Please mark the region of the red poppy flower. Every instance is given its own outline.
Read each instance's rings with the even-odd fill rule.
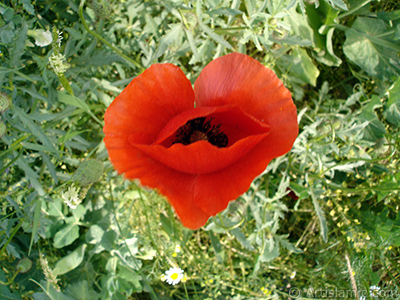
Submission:
[[[254,178],[264,171],[269,162],[274,158],[282,155],[290,150],[298,133],[296,108],[289,92],[273,72],[251,57],[237,53],[232,53],[214,60],[204,68],[195,83],[193,89],[191,83],[177,66],[168,63],[153,65],[132,81],[112,103],[105,112],[104,140],[110,159],[116,170],[130,179],[139,179],[144,186],[155,188],[169,199],[184,226],[195,230],[204,225],[208,219],[225,209],[230,201],[247,191]]]

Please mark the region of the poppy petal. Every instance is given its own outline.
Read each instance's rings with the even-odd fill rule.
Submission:
[[[248,190],[253,180],[264,171],[266,167],[272,159],[272,158],[265,154],[264,148],[260,145],[265,141],[263,141],[244,156],[233,164],[218,172],[203,174],[197,177],[194,194],[195,204],[203,211],[212,216],[213,216],[222,211],[228,206],[229,202],[236,199]]]
[[[224,169],[245,155],[263,139],[267,136],[267,133],[247,137],[226,148],[219,148],[211,144],[207,141],[198,141],[189,145],[175,144],[169,148],[159,145],[147,145],[133,144],[131,145],[155,160],[172,169],[189,174],[202,174],[214,172]]]
[[[193,198],[195,181],[198,176],[196,175],[185,174],[174,170],[163,165],[134,148],[126,149],[113,149],[109,150],[110,157],[119,157],[118,161],[112,161],[116,169],[120,168],[127,179],[140,179],[141,184],[150,188],[155,188],[166,197],[175,210],[181,221],[184,226],[191,229],[196,229],[204,225],[210,216],[195,205]]]
[[[273,71],[267,68],[256,60],[246,55],[237,53],[232,53],[216,59],[211,62],[203,69],[195,83],[194,87],[196,98],[196,107],[212,106],[236,105],[242,108],[245,112],[270,126],[270,131],[268,137],[266,138],[269,142],[265,150],[268,156],[273,158],[284,154],[290,150],[298,133],[298,128],[296,108],[291,97],[290,91],[285,87],[279,78],[275,75]]]
[[[103,130],[106,136],[133,136],[137,143],[152,143],[161,130],[170,119],[183,112],[194,107],[194,93],[190,82],[179,68],[171,64],[155,64],[136,77],[108,107],[104,117],[105,123]]]

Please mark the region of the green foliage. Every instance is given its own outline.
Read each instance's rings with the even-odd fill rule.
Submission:
[[[400,295],[398,258],[400,246],[399,188],[400,78],[400,9],[398,1],[342,0],[305,1],[301,0],[113,1],[52,1],[8,0],[0,4],[0,204],[0,299],[288,299],[297,290],[303,298],[325,298],[316,291],[345,291],[368,297],[370,287],[375,285],[396,300]],[[300,132],[291,152],[274,160],[252,184],[248,191],[197,232],[183,228],[166,201],[155,192],[123,179],[113,171],[103,143],[102,120],[106,108],[130,81],[152,63],[167,62],[178,64],[193,83],[204,66],[214,58],[234,51],[247,53],[275,71],[292,93],[298,108]],[[185,270],[187,281],[171,287],[160,276],[173,265]],[[49,32],[52,44],[44,45],[49,36],[40,36]]]

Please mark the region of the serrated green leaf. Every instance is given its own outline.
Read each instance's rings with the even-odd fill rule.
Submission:
[[[246,238],[246,237],[243,233],[239,228],[235,228],[235,229],[230,230],[230,233],[232,233],[240,243],[243,247],[253,252],[254,248],[249,242]]]
[[[64,274],[69,272],[73,270],[79,266],[83,260],[84,256],[85,250],[87,246],[86,244],[83,244],[71,253],[61,259],[56,263],[52,273],[56,276]]]
[[[16,161],[16,163],[24,172],[27,178],[30,182],[34,188],[38,193],[41,196],[45,195],[45,193],[41,185],[37,179],[38,178],[39,178],[38,174],[34,172],[26,161],[21,155]]]
[[[156,60],[166,52],[169,46],[173,43],[182,35],[183,29],[181,24],[176,24],[171,27],[171,29],[161,38],[160,43],[155,54],[154,55],[153,59]]]
[[[73,223],[68,223],[56,233],[54,237],[54,247],[59,248],[61,248],[71,244],[77,239],[79,238],[79,227],[77,224]]]
[[[53,179],[55,184],[58,184],[58,179],[55,167],[53,163],[51,161],[49,157],[49,156],[42,152],[40,153],[43,159],[43,160],[47,167],[51,176]]]
[[[38,144],[36,144],[24,141],[25,142],[21,142],[21,144],[24,148],[33,150],[38,151],[48,152],[52,152],[56,154],[60,154],[61,153],[53,148],[49,148],[49,147]]]
[[[219,9],[212,10],[207,12],[207,14],[211,15],[222,16],[220,15],[230,16],[235,17],[233,16],[241,15],[242,13],[242,11],[236,9],[228,8],[217,8]]]
[[[275,236],[275,239],[284,247],[290,251],[294,253],[302,253],[304,252],[300,249],[295,247],[295,245],[294,245],[287,240],[287,239],[289,236],[289,234],[285,235],[279,236]]]
[[[279,244],[275,242],[273,238],[272,238],[265,240],[264,250],[260,257],[260,261],[263,262],[269,262],[273,260],[279,256],[280,252],[279,248]]]
[[[191,49],[196,60],[200,62],[201,60],[199,56],[192,32],[189,30],[185,29],[185,33]]]
[[[49,149],[51,149],[51,152],[57,153],[58,152],[51,142],[47,136],[40,127],[35,124],[23,110],[16,106],[12,106],[12,109],[26,127],[43,145]]]
[[[233,50],[233,47],[219,35],[214,32],[208,27],[202,23],[199,22],[199,24],[202,30],[213,40],[219,44],[227,48],[228,49]]]
[[[326,220],[325,215],[312,189],[310,189],[309,192],[312,199],[312,202],[314,206],[314,209],[319,220],[320,224],[320,234],[324,242],[327,242],[328,240],[328,229]]]
[[[20,59],[24,51],[25,46],[26,42],[28,29],[27,26],[25,19],[22,19],[22,26],[20,30],[18,31],[16,39],[14,40],[11,57],[10,64],[10,65],[14,67],[19,66],[21,65],[21,61]]]

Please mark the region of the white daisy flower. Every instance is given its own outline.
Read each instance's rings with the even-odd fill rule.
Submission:
[[[78,192],[79,192],[79,188],[77,188],[73,185],[70,185],[67,191],[62,193],[61,196],[63,199],[65,204],[67,204],[71,209],[75,209],[82,201],[79,197]]]
[[[380,287],[373,285],[375,286],[371,286],[370,289],[370,296],[374,297],[378,297],[380,289]]]
[[[173,285],[175,285],[181,281],[184,276],[184,271],[181,269],[177,267],[174,267],[165,272],[166,276],[166,280],[168,284]]]
[[[290,276],[290,279],[294,279],[296,275],[296,271],[293,271]]]

